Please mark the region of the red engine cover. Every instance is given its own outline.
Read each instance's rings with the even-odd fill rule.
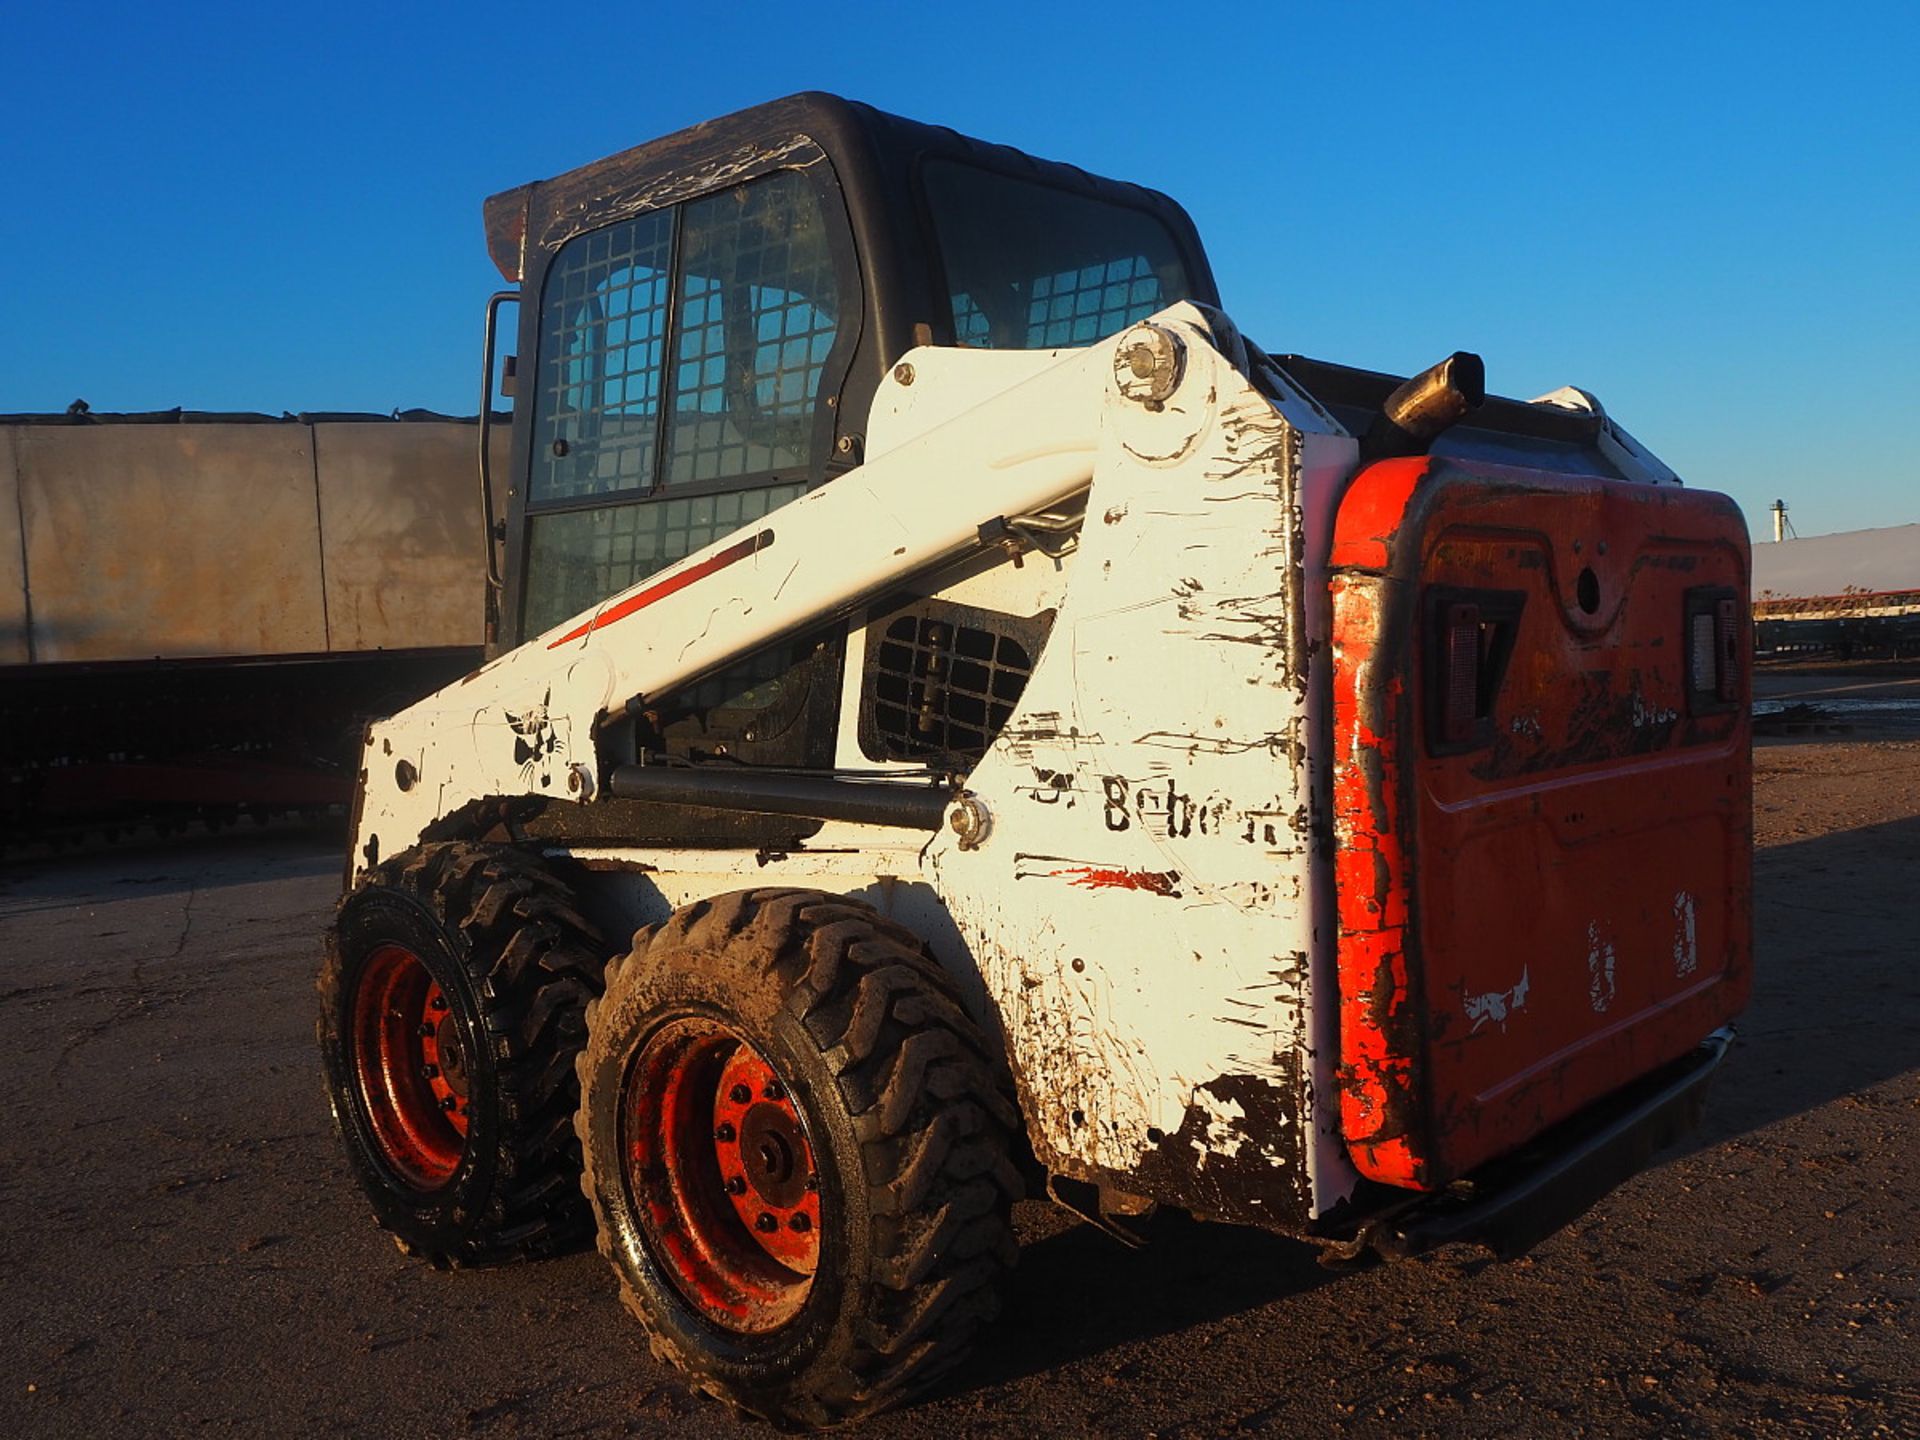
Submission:
[[[1688,1050],[1744,1007],[1750,984],[1751,761],[1748,692],[1748,539],[1737,506],[1716,494],[1422,458],[1375,464],[1354,480],[1337,515],[1332,567],[1342,1120],[1360,1173],[1395,1186],[1435,1189]]]

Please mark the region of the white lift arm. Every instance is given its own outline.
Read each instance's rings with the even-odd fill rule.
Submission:
[[[1182,304],[1121,336],[1083,351],[1023,356],[918,351],[897,367],[874,404],[875,455],[866,464],[585,611],[370,730],[354,842],[354,876],[416,842],[431,823],[476,800],[525,794],[588,801],[606,779],[595,773],[591,728],[614,706],[674,689],[797,630],[831,621],[891,585],[982,547],[981,526],[1047,509],[1087,488],[1093,475],[1105,397],[1116,390],[1150,406],[1155,387],[1172,391],[1188,346],[1212,343],[1200,311]],[[941,377],[942,395],[907,396],[917,355]],[[925,428],[888,446],[887,427],[911,426],[918,418]]]

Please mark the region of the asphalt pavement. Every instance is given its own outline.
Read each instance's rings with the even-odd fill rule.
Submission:
[[[1758,752],[1758,991],[1701,1133],[1522,1261],[1498,1265],[1469,1250],[1337,1275],[1278,1237],[1161,1216],[1152,1247],[1133,1252],[1036,1204],[1022,1207],[1023,1255],[1005,1317],[945,1392],[854,1431],[870,1436],[1199,1436],[1920,1435],[1920,963],[1913,878],[1920,873],[1920,741],[1823,740],[1766,746]],[[597,1256],[444,1274],[404,1258],[372,1225],[331,1131],[313,1039],[313,976],[340,873],[336,842],[315,831],[271,830],[18,861],[0,868],[0,1127],[0,1435],[735,1436],[742,1428],[654,1363]]]

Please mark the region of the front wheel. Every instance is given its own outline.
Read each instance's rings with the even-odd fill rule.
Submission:
[[[957,1362],[978,1326],[997,1310],[999,1285],[1016,1254],[1009,1214],[1022,1182],[1007,1155],[1018,1116],[995,1082],[983,1042],[943,973],[913,935],[861,904],[811,891],[762,890],[704,900],[638,936],[633,954],[608,966],[608,994],[589,1011],[590,1038],[580,1060],[585,1189],[626,1302],[649,1329],[655,1354],[731,1405],[785,1425],[824,1426],[868,1414],[920,1390]]]

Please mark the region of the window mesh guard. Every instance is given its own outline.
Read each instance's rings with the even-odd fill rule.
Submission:
[[[646,489],[653,483],[672,238],[672,212],[658,211],[569,242],[550,274],[543,306],[540,374],[530,499],[540,503]]]
[[[859,734],[863,751],[872,759],[948,762],[970,767],[979,761],[1012,714],[1053,620],[1052,610],[1029,618],[928,600],[881,616],[869,626]]]

